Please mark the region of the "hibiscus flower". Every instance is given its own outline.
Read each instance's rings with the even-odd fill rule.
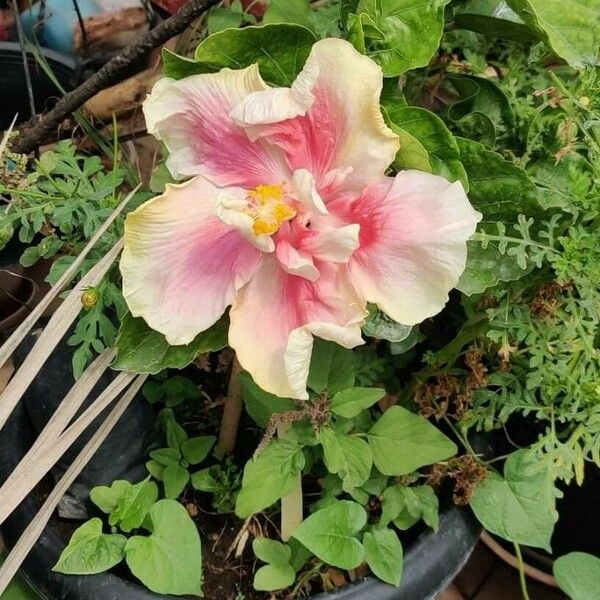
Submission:
[[[440,312],[466,264],[466,244],[481,217],[471,206],[461,184],[424,172],[408,170],[391,177],[384,175],[399,147],[398,137],[384,123],[379,102],[383,79],[381,69],[344,40],[328,39],[315,43],[305,66],[290,88],[270,88],[261,78],[257,64],[244,69],[159,80],[143,106],[149,132],[164,142],[170,154],[166,164],[175,178],[193,177],[185,183],[167,186],[166,191],[129,214],[125,224],[125,245],[121,261],[124,295],[132,315],[141,317],[173,345],[186,344],[217,321],[230,305],[229,342],[242,366],[263,389],[283,397],[308,398],[306,386],[314,335],[349,348],[362,344],[361,327],[371,302],[398,323],[413,325]]]

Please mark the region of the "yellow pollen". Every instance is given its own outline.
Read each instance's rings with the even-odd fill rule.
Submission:
[[[297,212],[294,208],[285,203],[285,193],[282,185],[270,184],[268,185],[259,185],[248,193],[248,198],[250,205],[246,211],[254,220],[253,226],[253,230],[256,235],[271,235],[277,232],[284,222],[293,218]]]

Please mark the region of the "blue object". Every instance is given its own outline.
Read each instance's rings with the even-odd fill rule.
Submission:
[[[37,3],[21,13],[21,20],[25,34],[32,38],[37,34],[41,45],[66,54],[74,55],[74,32],[79,26],[77,15],[73,0],[47,0],[42,24],[39,19],[40,8],[41,4]],[[102,8],[93,0],[77,0],[82,17],[85,18],[103,12]],[[41,36],[39,26],[43,32]]]

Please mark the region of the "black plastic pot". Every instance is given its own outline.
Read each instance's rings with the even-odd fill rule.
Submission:
[[[27,121],[30,117],[29,103],[25,75],[20,46],[15,42],[0,42],[0,132],[8,127],[18,112],[17,122]],[[33,93],[37,114],[46,110],[51,99],[59,98],[61,94],[54,84],[37,63],[33,53],[28,51],[27,55],[32,84]],[[78,75],[76,69],[76,61],[68,56],[43,48],[41,52],[61,86],[69,92],[77,83]]]
[[[404,569],[401,586],[397,588],[386,585],[372,578],[366,578],[332,592],[314,597],[321,599],[356,600],[368,598],[372,600],[430,600],[447,586],[467,560],[479,536],[480,527],[469,510],[447,504],[442,511],[438,532],[427,529],[405,550]],[[64,576],[50,571],[68,541],[66,534],[60,532],[52,520],[30,553],[23,566],[22,574],[41,597],[50,600],[155,600],[168,597],[155,594],[112,573],[89,576]],[[35,389],[30,389],[25,403],[21,403],[0,434],[0,479],[4,479],[17,464],[35,437],[36,428],[28,413],[28,407],[42,404],[48,400],[42,395],[35,397]],[[1,527],[4,539],[9,548],[14,545],[39,508],[41,501],[37,495],[31,494]],[[136,411],[143,411],[148,407],[143,401],[132,405],[125,417],[136,422],[139,416]],[[112,441],[108,438],[99,452],[110,453]],[[107,477],[103,476],[97,483],[106,483]],[[40,388],[50,392],[48,386]],[[116,478],[114,472],[110,476]]]

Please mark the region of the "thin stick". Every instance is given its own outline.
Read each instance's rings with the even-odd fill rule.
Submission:
[[[35,307],[18,328],[13,332],[0,349],[0,366],[2,366],[26,336],[34,325],[51,303],[60,293],[76,274],[84,260],[94,246],[128,204],[141,185],[141,183],[133,189],[104,222],[95,233],[82,251],[50,290],[42,299],[39,304]],[[0,420],[0,429],[3,424]]]
[[[14,152],[25,154],[29,153],[46,140],[49,136],[62,122],[66,118],[70,116],[90,98],[107,87],[118,82],[124,71],[131,67],[135,62],[183,31],[188,27],[191,22],[220,0],[189,0],[177,13],[159,24],[147,33],[137,39],[109,61],[91,77],[76,89],[62,97],[56,104],[54,108],[41,117],[37,123],[28,124],[14,144]]]
[[[147,376],[141,374],[125,393],[76,458],[47,498],[39,512],[26,529],[0,569],[0,596],[1,598],[9,584],[51,517],[62,496],[66,492],[106,438],[143,384]]]
[[[514,546],[517,558],[518,563],[519,577],[522,595],[524,600],[530,600],[527,588],[524,569],[524,565],[521,553],[520,546],[518,543],[514,543]]]
[[[222,456],[233,452],[235,448],[241,413],[243,408],[242,391],[241,381],[239,375],[242,369],[236,357],[233,358],[227,395],[223,409],[223,413],[220,428],[217,450],[218,454]]]
[[[285,496],[281,497],[281,538],[285,543],[289,540],[294,531],[303,520],[303,504],[302,475],[300,471],[296,478],[296,482],[293,489]],[[278,426],[278,438],[285,438],[287,432],[290,426],[290,422]]]
[[[97,285],[108,271],[122,248],[123,241],[121,240],[90,270],[72,290],[56,311],[40,335],[34,346],[27,356],[20,368],[9,383],[5,390],[0,396],[0,429],[3,427],[14,408],[56,346],[57,346],[81,310],[81,295],[86,288]]]
[[[135,374],[123,372],[118,375],[105,389],[94,402],[78,419],[56,438],[38,446],[33,452],[27,454],[11,474],[0,490],[0,524],[4,521],[45,475],[58,461],[75,441],[87,428],[114,400],[128,385],[135,378]]]
[[[8,144],[8,140],[16,122],[18,116],[18,112],[14,117],[9,127],[5,132],[0,143],[0,158],[1,160],[4,151]]]

